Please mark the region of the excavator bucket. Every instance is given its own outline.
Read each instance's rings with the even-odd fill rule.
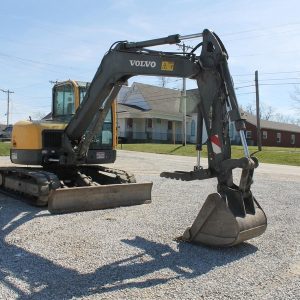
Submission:
[[[220,246],[224,247],[236,245],[242,242],[260,235],[266,230],[267,224],[267,220],[265,214],[250,192],[249,198],[243,198],[242,194],[237,191],[231,191],[233,192],[222,197],[219,193],[214,193],[209,195],[195,220],[190,228],[187,228],[182,237],[183,240],[198,244],[205,244],[211,246]]]
[[[151,201],[151,195],[152,183],[131,183],[127,184],[119,184],[96,186],[80,187],[52,190],[48,202],[48,210],[52,213],[66,213],[84,211],[104,209],[125,206],[129,206],[150,203]]]

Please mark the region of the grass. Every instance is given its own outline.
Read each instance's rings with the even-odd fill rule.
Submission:
[[[262,151],[255,154],[255,155],[259,160],[260,162],[267,163],[289,165],[300,166],[300,148],[269,147],[263,147]],[[173,155],[190,156],[196,156],[195,145],[188,145],[185,147],[181,145],[177,144],[176,145],[170,144],[154,144],[148,143],[146,144],[128,144],[118,145],[118,149],[133,151],[156,153]],[[6,142],[0,142],[0,156],[5,156],[9,155],[10,143]],[[232,158],[239,158],[243,156],[243,151],[242,146],[237,146],[233,145],[232,148]],[[201,154],[202,157],[207,157],[207,149],[204,145]],[[250,146],[249,149],[250,153],[255,152],[258,148]]]
[[[0,156],[8,156],[9,154],[10,146],[10,142],[0,142]]]
[[[260,162],[267,163],[289,165],[300,166],[300,148],[269,147],[263,147],[261,152],[256,153],[255,155],[259,160]],[[165,154],[173,155],[190,156],[196,156],[195,145],[188,145],[185,147],[181,145],[165,144],[149,144],[128,144],[118,145],[118,149],[120,149],[132,151],[147,152]],[[244,156],[243,147],[234,145],[232,147],[232,158],[238,158]],[[207,157],[207,149],[204,145],[201,154],[202,157]],[[249,148],[250,153],[257,151],[257,147],[251,146]]]

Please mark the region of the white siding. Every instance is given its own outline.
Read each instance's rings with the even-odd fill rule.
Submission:
[[[146,139],[145,126],[145,119],[133,119],[133,139]]]
[[[123,137],[125,137],[126,129],[125,124],[126,126],[126,119],[124,118],[118,118],[118,136]]]

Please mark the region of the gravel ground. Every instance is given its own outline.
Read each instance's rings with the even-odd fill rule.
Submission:
[[[157,176],[162,170],[193,169],[194,158],[119,151],[119,156],[116,166],[134,171],[139,182],[154,181],[152,204],[124,208],[59,215],[50,215],[48,211],[29,206],[24,203],[0,194],[0,299],[300,299],[300,280],[299,232],[300,168],[274,165],[262,165],[257,171],[252,191],[268,215],[268,229],[264,235],[232,248],[220,249],[175,242],[174,238],[182,234],[186,227],[191,224],[209,193],[216,191],[216,179],[190,182],[174,181]],[[8,158],[0,158],[0,165],[8,164]]]

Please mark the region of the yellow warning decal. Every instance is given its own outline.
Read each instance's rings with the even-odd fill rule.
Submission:
[[[174,67],[174,62],[168,61],[162,61],[161,68],[161,70],[166,71],[173,71]]]

